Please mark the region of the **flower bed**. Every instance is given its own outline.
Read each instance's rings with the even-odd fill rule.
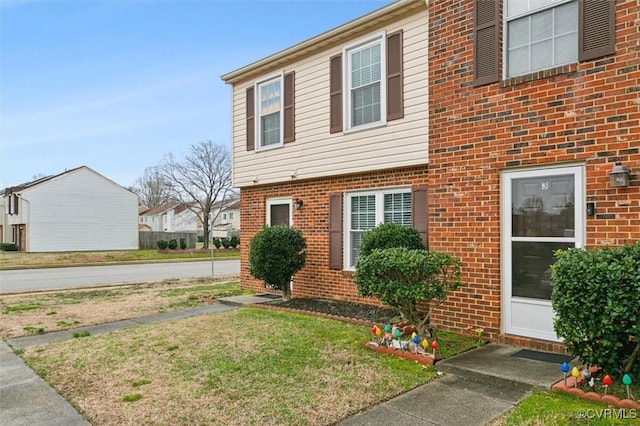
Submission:
[[[633,409],[640,409],[640,403],[631,399],[621,399],[610,394],[605,395],[592,391],[586,391],[582,388],[585,384],[585,380],[582,374],[575,379],[571,376],[566,377],[566,386],[565,383],[565,379],[560,380],[552,386],[552,391],[563,392],[588,400],[599,402],[620,408]],[[589,371],[593,376],[597,376],[601,374],[601,369],[592,366]]]

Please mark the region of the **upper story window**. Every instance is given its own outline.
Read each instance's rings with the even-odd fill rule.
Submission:
[[[345,109],[347,113],[347,128],[351,129],[367,125],[384,124],[385,110],[385,92],[382,80],[385,73],[384,64],[384,47],[383,42],[384,34],[379,34],[374,37],[356,45],[345,47],[345,53],[346,57],[345,70],[347,89],[345,97]]]
[[[246,89],[246,151],[265,149],[283,146],[283,144],[295,141],[295,73],[293,71],[260,81]]]
[[[562,0],[535,0],[527,2],[520,0],[508,0],[505,7],[506,44],[505,48],[506,56],[506,77],[512,77],[577,62],[578,58],[578,2],[574,0],[570,1]]]
[[[282,135],[281,131],[282,125],[282,78],[279,76],[257,84],[258,101],[257,104],[257,112],[258,122],[256,139],[258,143],[259,148],[278,146],[282,146]]]

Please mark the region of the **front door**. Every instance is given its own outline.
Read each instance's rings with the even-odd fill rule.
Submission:
[[[581,166],[564,167],[506,172],[502,175],[502,239],[503,327],[504,333],[553,341],[559,340],[553,329],[553,310],[551,304],[550,266],[555,262],[553,252],[557,250],[583,246],[584,223],[583,210],[584,203],[583,170]]]

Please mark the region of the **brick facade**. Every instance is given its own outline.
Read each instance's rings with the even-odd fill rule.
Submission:
[[[505,170],[557,164],[580,164],[585,166],[586,186],[586,201],[595,203],[595,216],[586,217],[586,247],[615,246],[640,240],[640,2],[619,0],[616,11],[616,51],[614,55],[479,87],[473,88],[473,2],[429,1],[430,54],[429,58],[430,128],[429,146],[430,170],[430,244],[433,249],[447,251],[461,258],[466,287],[449,299],[437,321],[446,328],[458,330],[470,324],[484,326],[493,339],[545,349],[558,349],[557,345],[508,336],[500,336],[501,313],[500,236],[500,173]],[[610,187],[608,174],[617,160],[632,169],[631,186],[619,189]]]

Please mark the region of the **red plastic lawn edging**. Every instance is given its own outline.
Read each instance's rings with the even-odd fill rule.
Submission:
[[[366,342],[363,347],[379,352],[377,353],[385,354],[389,354],[403,359],[412,360],[424,365],[434,365],[434,359],[433,355],[429,354],[421,354],[415,353],[408,351],[397,349],[387,346],[382,346],[377,344],[373,342]]]
[[[604,395],[594,392],[586,392],[580,387],[584,379],[581,374],[577,379],[577,388],[574,384],[574,378],[570,376],[566,378],[566,387],[565,384],[565,380],[563,379],[559,381],[552,386],[552,391],[563,392],[588,400],[604,403],[618,408],[635,409],[640,409],[640,403],[630,399],[620,399],[611,395]],[[596,367],[589,368],[589,370],[592,375],[600,373],[600,369]]]

